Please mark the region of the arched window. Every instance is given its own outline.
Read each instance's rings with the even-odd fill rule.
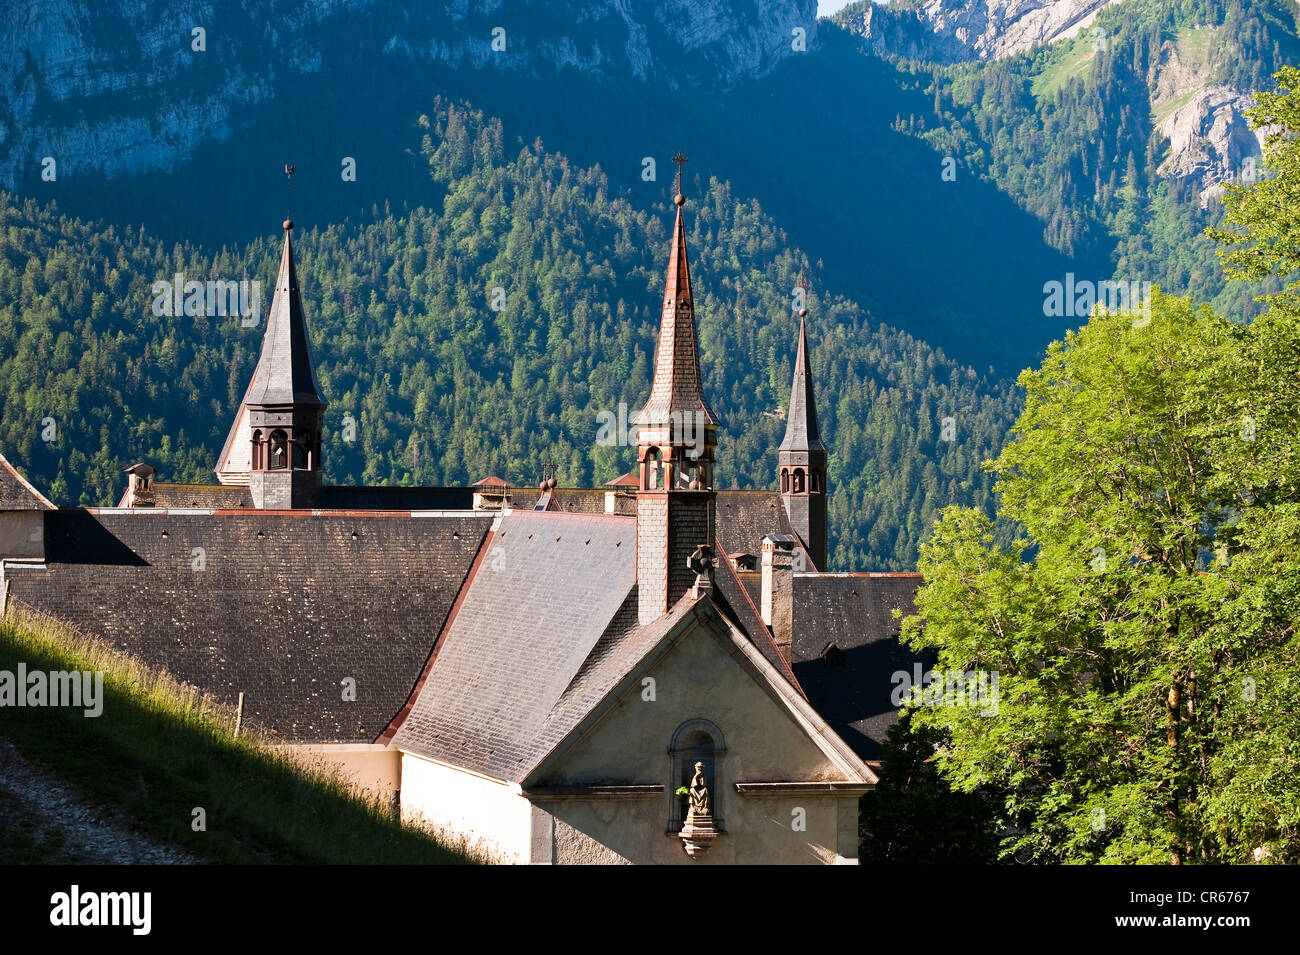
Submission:
[[[646,450],[642,462],[642,477],[641,486],[643,490],[653,490],[660,486],[661,475],[660,456],[657,448],[651,447]]]
[[[671,765],[668,790],[670,798],[668,832],[673,835],[680,831],[686,816],[686,799],[676,794],[679,788],[690,786],[697,762],[702,764],[709,792],[715,828],[724,831],[723,820],[726,810],[722,788],[724,783],[723,768],[725,745],[721,731],[716,725],[706,719],[692,719],[682,724],[674,733],[669,750]]]
[[[784,467],[781,471],[780,477],[781,493],[789,493],[790,489],[790,482],[789,469]]]
[[[820,493],[824,492],[822,472],[818,469],[814,469],[810,471],[810,492],[815,493]]]
[[[805,489],[805,471],[801,468],[796,468],[793,473],[793,493],[803,493]]]
[[[251,442],[252,447],[251,458],[251,470],[261,470],[264,466],[264,457],[263,438],[262,431],[259,429],[253,432]]]
[[[287,437],[285,431],[277,429],[270,433],[269,440],[269,457],[268,468],[273,469],[282,469],[287,467]]]
[[[308,456],[308,450],[310,438],[306,432],[298,431],[292,443],[292,460],[294,469],[306,469],[310,467]]]

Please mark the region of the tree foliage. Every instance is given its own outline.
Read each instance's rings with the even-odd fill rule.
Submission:
[[[1052,347],[1043,365],[1020,376],[1027,402],[1007,446],[989,469],[998,475],[998,517],[959,507],[947,510],[921,553],[925,587],[903,631],[914,646],[935,648],[941,670],[988,670],[1000,674],[997,716],[955,706],[917,707],[914,722],[951,740],[935,757],[944,775],[960,788],[989,787],[1002,793],[1003,853],[1041,861],[1228,862],[1300,860],[1299,660],[1295,636],[1300,614],[1300,509],[1295,382],[1300,371],[1300,323],[1290,295],[1274,296],[1270,310],[1248,326],[1227,322],[1206,306],[1156,292],[1149,314],[1096,312],[1086,326]],[[1282,124],[1269,153],[1278,178],[1227,194],[1228,219],[1244,229],[1227,258],[1245,279],[1294,269],[1287,258],[1300,232],[1276,216],[1277,196],[1293,195],[1299,175],[1300,87],[1292,70],[1281,72],[1279,96],[1262,95],[1256,121]],[[994,539],[997,522],[1011,522],[1020,532],[1009,547]]]

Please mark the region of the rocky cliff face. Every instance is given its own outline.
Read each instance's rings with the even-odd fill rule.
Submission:
[[[816,0],[765,0],[743,5],[720,0],[579,0],[566,6],[563,18],[542,0],[438,0],[401,10],[377,0],[239,0],[215,5],[199,0],[8,0],[0,17],[0,187],[39,177],[44,157],[54,157],[57,177],[91,172],[111,175],[167,168],[202,147],[229,138],[249,108],[276,100],[277,82],[287,75],[329,72],[340,49],[373,57],[376,75],[383,75],[386,58],[451,68],[505,71],[538,78],[573,69],[603,80],[726,88],[769,71],[794,51],[794,31],[799,27],[810,50],[816,37]]]
[[[1166,179],[1191,179],[1196,185],[1203,207],[1221,191],[1220,183],[1226,180],[1251,177],[1262,173],[1257,163],[1268,130],[1252,130],[1245,113],[1256,104],[1250,95],[1213,81],[1214,72],[1206,63],[1185,63],[1175,42],[1164,42],[1158,64],[1153,64],[1149,81],[1152,91],[1152,111],[1156,121],[1156,132],[1169,140],[1170,152],[1157,170]]]
[[[1090,25],[1102,9],[1121,0],[929,0],[908,8],[892,9],[869,2],[845,8],[833,19],[840,25],[864,38],[873,50],[910,58],[949,62],[970,59],[989,59],[1023,52],[1035,46],[1074,36]]]
[[[869,0],[845,8],[832,19],[840,26],[861,37],[869,48],[880,53],[944,63],[996,58],[1023,52],[1037,45],[1073,37],[1090,27],[1101,10],[1121,0],[922,0],[910,6],[879,6]],[[1211,57],[1182,58],[1177,43],[1166,40],[1148,78],[1156,134],[1169,140],[1170,152],[1157,171],[1165,179],[1192,180],[1204,205],[1218,192],[1222,180],[1255,175],[1264,135],[1251,130],[1245,112],[1255,104],[1249,93],[1215,82]],[[1218,27],[1196,27],[1207,49],[1217,49]]]

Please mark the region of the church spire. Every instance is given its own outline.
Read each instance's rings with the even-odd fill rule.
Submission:
[[[702,394],[689,264],[686,246],[680,167],[687,159],[679,153],[673,159],[678,165],[675,224],[669,258],[650,398],[632,422],[638,426],[637,567],[639,618],[644,625],[662,615],[691,587],[711,586],[712,552],[715,522],[715,498],[713,483],[717,422]]]
[[[636,417],[634,423],[668,422],[674,414],[679,419],[688,415],[706,425],[716,425],[716,419],[703,396],[699,370],[697,334],[695,325],[689,261],[686,245],[683,209],[685,199],[681,192],[681,165],[688,160],[679,152],[672,160],[678,164],[675,222],[667,271],[659,337],[651,393],[646,404]]]
[[[779,450],[788,451],[804,451],[819,450],[825,454],[826,449],[820,439],[817,420],[811,370],[808,354],[805,321],[806,309],[800,309],[799,335],[795,367],[790,398],[786,433]]]
[[[820,438],[815,405],[812,374],[806,332],[806,306],[799,309],[799,336],[785,436],[778,450],[778,465],[781,499],[792,529],[799,535],[815,568],[806,569],[826,570],[827,548],[827,509],[826,490],[827,450]],[[800,286],[806,290],[806,284],[801,276]]]
[[[314,507],[318,503],[321,484],[321,439],[325,402],[314,374],[304,311],[302,307],[291,240],[293,220],[286,218],[281,259],[261,350],[261,354],[215,470],[221,483],[249,485],[254,506],[270,508]]]
[[[281,260],[264,338],[262,352],[246,401],[251,404],[278,405],[292,404],[325,407],[314,373],[304,312],[302,307],[291,243],[292,220],[286,219],[284,223],[284,237]]]

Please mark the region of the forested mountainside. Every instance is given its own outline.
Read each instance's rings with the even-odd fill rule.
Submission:
[[[444,198],[433,207],[379,211],[365,226],[299,224],[295,248],[320,382],[329,400],[325,469],[329,483],[462,484],[493,473],[530,486],[552,460],[564,485],[602,483],[631,468],[635,448],[597,445],[600,411],[638,410],[648,391],[671,221],[668,205],[641,211],[609,187],[607,176],[537,147],[509,141],[499,121],[440,102],[421,122],[423,142],[414,142]],[[818,288],[813,267],[755,201],[738,199],[727,184],[712,179],[690,195],[687,212],[705,385],[725,428],[718,447],[721,486],[770,487],[784,425],[796,334],[790,298],[801,270],[812,276],[810,333],[824,438],[831,451],[833,567],[906,569],[937,510],[954,500],[987,505],[990,485],[978,464],[997,450],[1018,406],[1010,386],[981,378],[923,343],[874,322],[857,304]],[[247,277],[263,281],[265,311],[278,259],[278,210],[266,210],[261,237],[211,253],[196,243],[168,244],[145,232],[71,220],[48,206],[4,196],[0,237],[0,446],[59,504],[111,504],[122,493],[122,467],[146,459],[168,480],[207,481],[260,348],[261,330],[236,317],[156,317],[152,309],[154,281]],[[346,414],[357,420],[355,443],[342,439]],[[492,310],[492,289],[505,289],[505,308]]]
[[[908,332],[978,370],[1014,376],[1070,325],[1042,315],[1042,284],[1067,272],[1104,275],[1110,263],[1077,261],[1045,243],[1042,224],[993,183],[968,174],[955,183],[941,179],[941,159],[930,145],[896,128],[896,117],[928,113],[932,99],[911,86],[911,74],[860,50],[853,36],[816,18],[812,2],[658,4],[637,0],[615,6],[574,2],[559,17],[539,4],[430,4],[401,10],[397,4],[322,2],[303,11],[280,0],[247,0],[219,17],[181,0],[151,0],[125,21],[102,6],[60,1],[39,7],[35,30],[18,23],[6,55],[10,137],[0,139],[0,167],[18,194],[57,200],[65,213],[146,230],[164,240],[215,245],[245,241],[251,223],[284,201],[281,163],[294,162],[297,203],[323,222],[368,222],[372,206],[437,202],[413,145],[414,123],[436,93],[502,119],[509,134],[600,169],[640,209],[667,200],[675,151],[691,157],[686,175],[730,181],[739,196],[756,198],[813,263],[821,262],[821,285],[860,303],[876,320]],[[191,51],[191,27],[207,24],[205,51]],[[41,179],[44,156],[58,161],[58,180]],[[353,159],[355,178],[342,179],[343,160]],[[497,27],[504,31],[502,51],[491,49]]]
[[[1224,312],[1242,319],[1258,312],[1248,289],[1227,287],[1204,229],[1221,221],[1220,183],[1267,176],[1260,154],[1260,137],[1248,127],[1253,90],[1274,89],[1273,75],[1282,65],[1300,61],[1295,4],[1287,0],[1127,0],[1114,4],[1094,4],[1090,16],[1057,42],[980,62],[945,65],[899,58],[916,50],[906,44],[893,51],[886,35],[866,41],[872,50],[890,55],[932,102],[930,115],[901,114],[897,124],[973,174],[989,180],[1042,222],[1044,238],[1057,250],[1089,260],[1108,258],[1120,279],[1151,282],[1170,291],[1215,303]],[[936,1],[891,12],[950,36],[942,25],[944,9],[1004,6],[992,0],[961,4]],[[861,3],[837,15],[849,27],[862,21]],[[1086,3],[1037,5],[1082,10]]]

